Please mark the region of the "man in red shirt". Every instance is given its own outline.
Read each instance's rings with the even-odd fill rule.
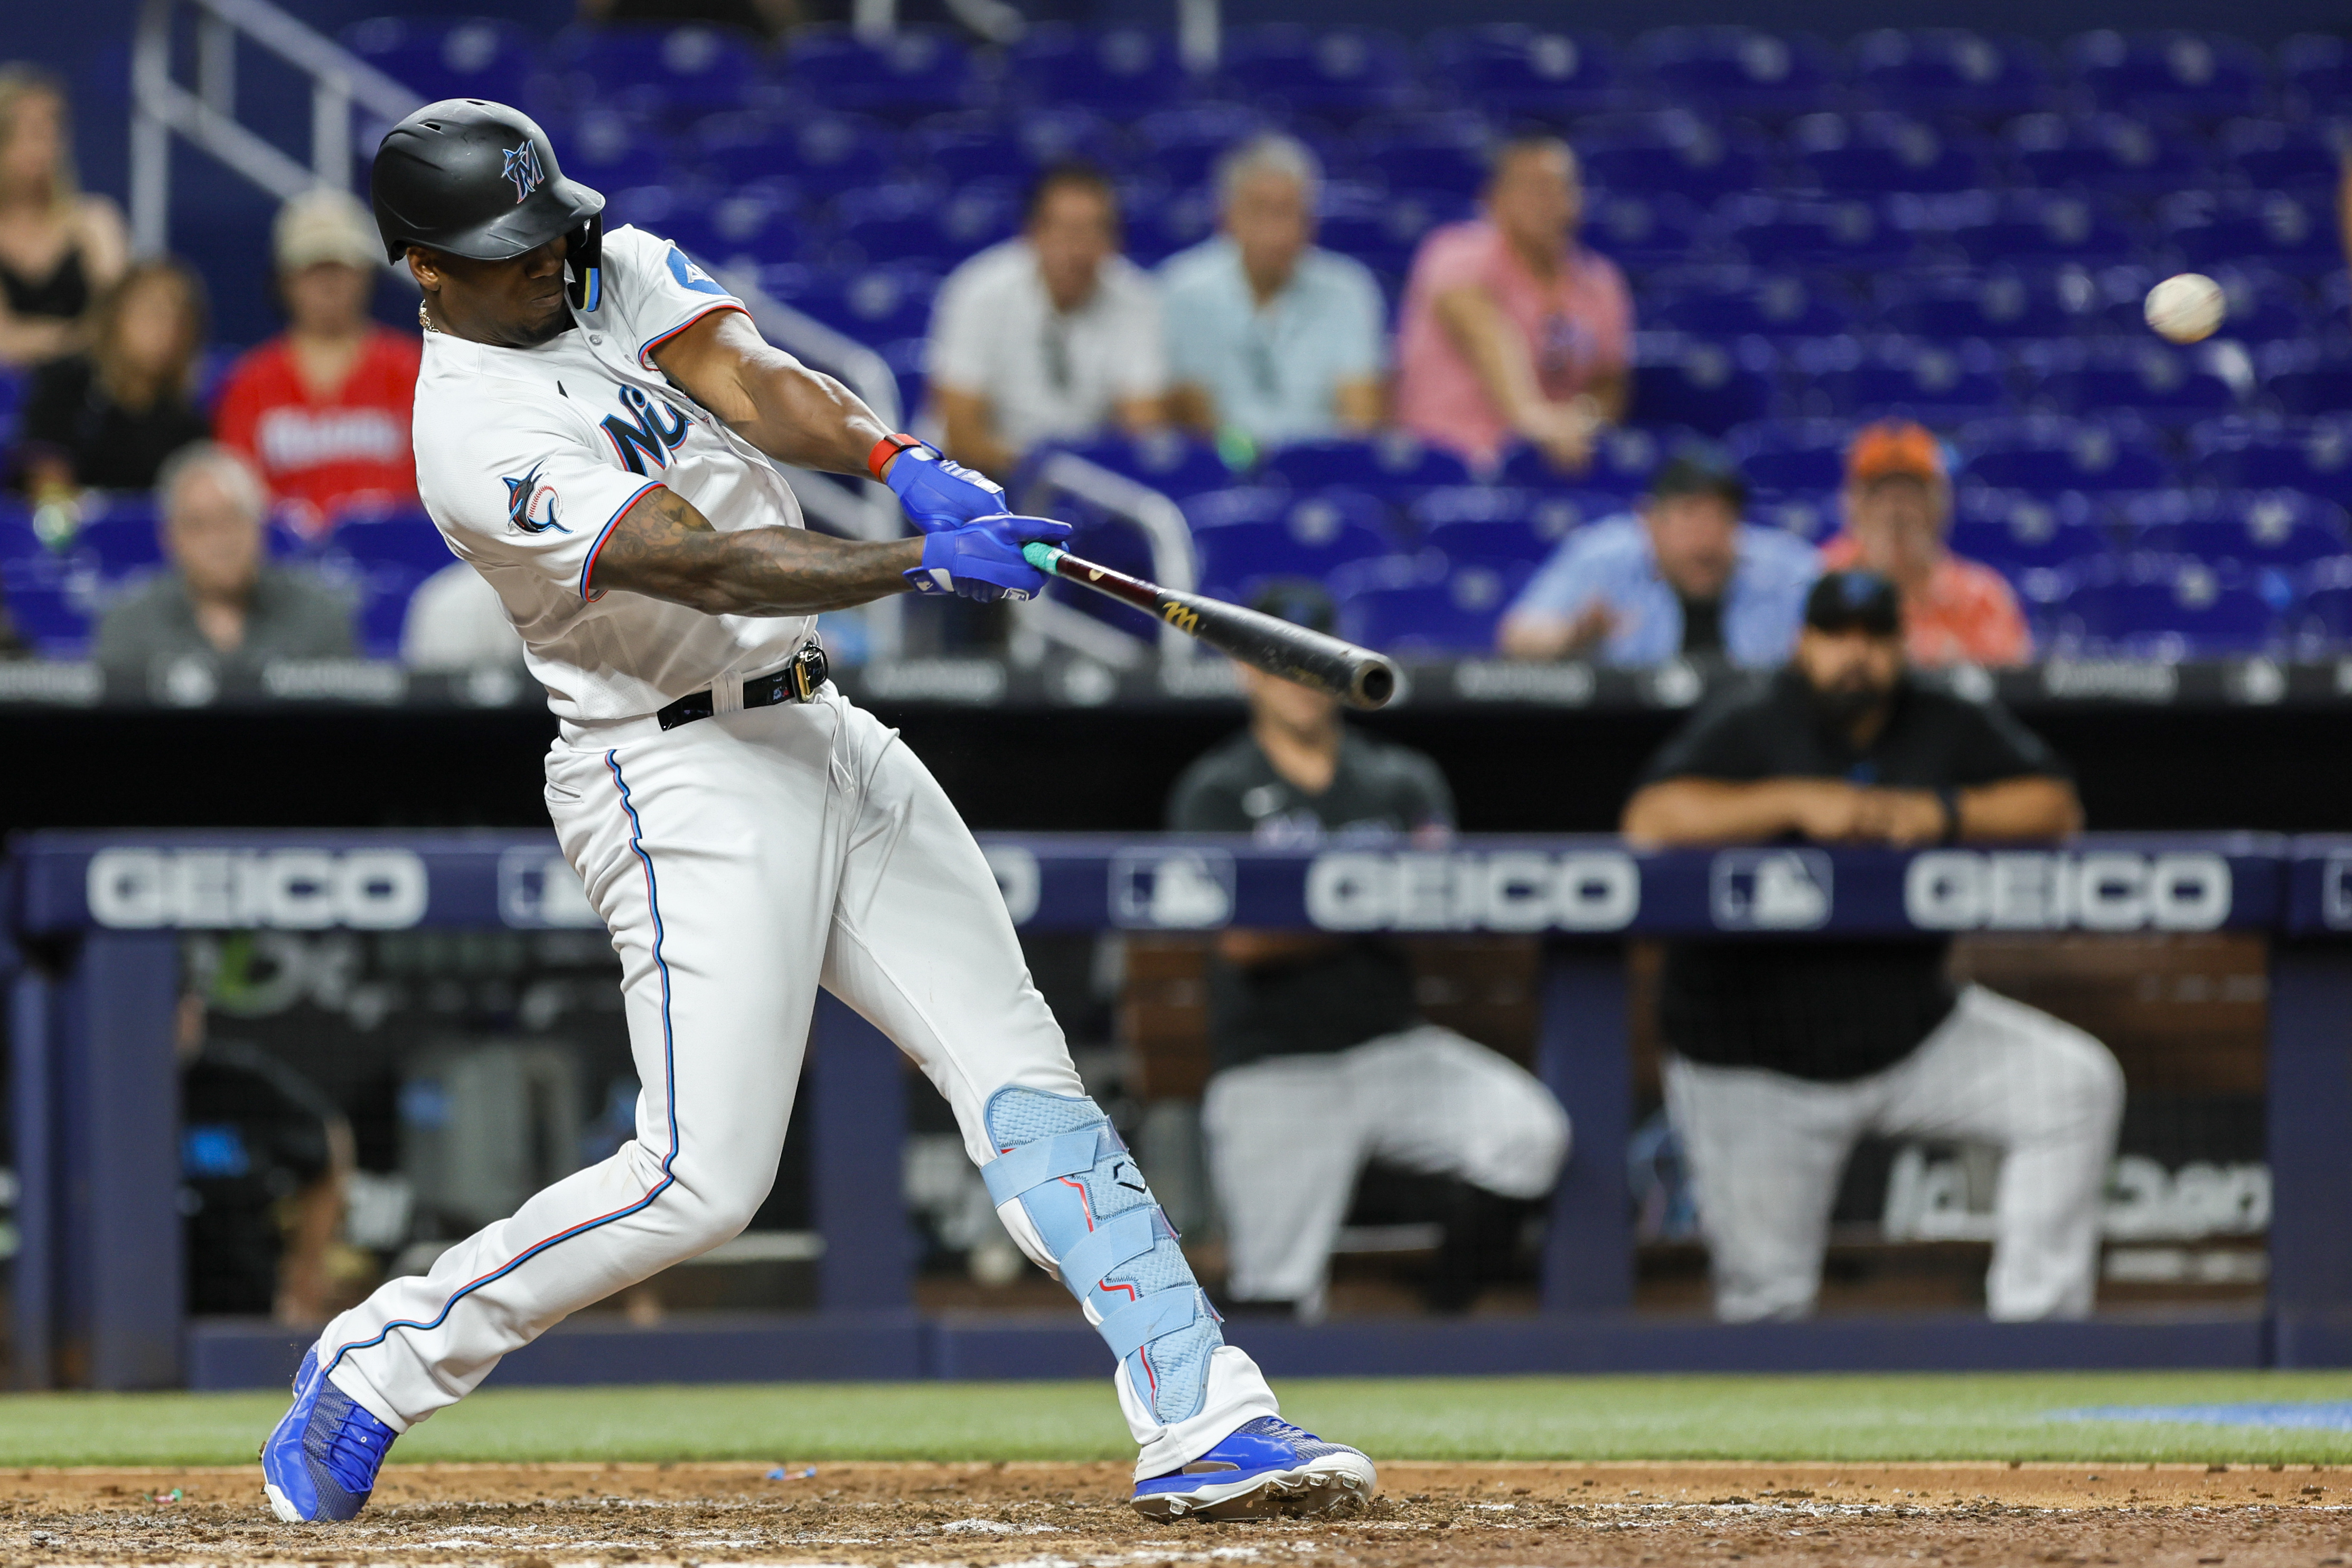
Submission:
[[[1901,591],[1907,660],[1916,668],[1970,664],[1991,667],[2021,664],[2032,655],[2032,638],[2015,595],[2005,579],[1987,566],[1952,555],[1946,544],[1951,516],[1951,490],[1942,444],[1928,430],[1912,422],[1887,421],[1866,426],[1847,450],[1847,483],[1842,499],[1846,531],[1822,547],[1822,564],[1828,571],[1859,568],[1891,580]]]
[[[1624,414],[1633,320],[1630,292],[1614,263],[1582,247],[1574,237],[1583,201],[1577,166],[1570,148],[1554,138],[1532,138],[1507,143],[1496,156],[1481,218],[1436,229],[1424,239],[1414,260],[1399,327],[1393,406],[1399,425],[1479,466],[1494,465],[1515,439],[1534,444],[1560,469],[1577,473],[1589,465],[1595,433]]]
[[[415,503],[416,491],[410,423],[421,351],[414,336],[393,331],[373,321],[367,310],[381,268],[382,252],[367,213],[345,193],[320,188],[291,199],[279,210],[273,234],[279,295],[289,320],[288,331],[245,354],[232,369],[215,415],[218,439],[252,459],[293,526],[314,537],[330,530],[346,509]]]

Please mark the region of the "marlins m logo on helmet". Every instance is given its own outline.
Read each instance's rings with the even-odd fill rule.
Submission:
[[[544,176],[534,142],[527,141],[520,146],[503,151],[503,176],[514,182],[517,204],[520,203],[543,183]]]

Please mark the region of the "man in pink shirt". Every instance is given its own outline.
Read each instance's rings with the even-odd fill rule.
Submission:
[[[1481,467],[1495,465],[1516,439],[1532,443],[1563,471],[1580,472],[1589,465],[1595,434],[1625,413],[1632,317],[1631,295],[1617,267],[1574,240],[1583,198],[1574,154],[1558,139],[1534,138],[1511,141],[1500,149],[1486,194],[1484,217],[1434,230],[1423,241],[1408,286],[1398,339],[1394,408],[1401,426]]]

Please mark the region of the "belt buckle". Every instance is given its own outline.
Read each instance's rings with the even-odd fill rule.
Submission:
[[[794,701],[803,704],[812,701],[829,675],[829,662],[820,645],[812,643],[797,652],[786,672]]]

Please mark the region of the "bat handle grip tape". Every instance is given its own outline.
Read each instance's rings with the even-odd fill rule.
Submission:
[[[1043,540],[1031,540],[1023,546],[1023,557],[1035,569],[1048,575],[1054,575],[1059,561],[1066,552]]]

